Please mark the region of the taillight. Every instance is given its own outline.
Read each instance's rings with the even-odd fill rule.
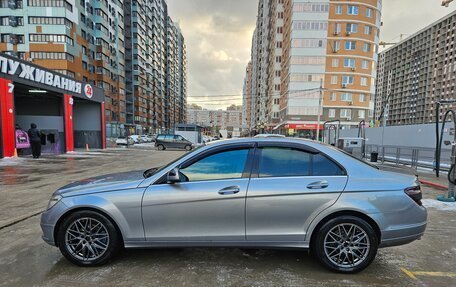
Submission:
[[[416,186],[409,187],[405,189],[404,190],[405,193],[413,200],[419,205],[422,206],[422,202],[421,201],[422,197],[422,193],[420,187],[420,185],[416,185]]]

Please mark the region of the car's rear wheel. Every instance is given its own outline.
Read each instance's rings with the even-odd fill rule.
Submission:
[[[189,145],[186,145],[185,148],[186,151],[189,151],[193,148]]]
[[[363,219],[353,216],[341,216],[332,219],[322,225],[318,232],[316,239],[312,244],[313,251],[319,261],[327,268],[335,272],[348,273],[355,273],[364,269],[369,266],[376,256],[378,245],[378,238],[372,226]]]
[[[119,233],[111,221],[103,215],[97,212],[91,211],[78,211],[65,218],[60,227],[57,234],[58,245],[61,252],[68,260],[75,264],[82,266],[90,266],[101,265],[112,259],[122,248],[122,241]]]
[[[162,145],[160,144],[157,146],[158,150],[163,150],[166,148]]]

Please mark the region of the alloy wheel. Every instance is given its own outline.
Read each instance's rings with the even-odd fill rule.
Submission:
[[[324,239],[324,252],[327,257],[332,263],[341,268],[349,268],[354,267],[362,263],[368,256],[370,248],[370,242],[369,237],[365,230],[356,224],[348,223],[343,223],[335,226],[327,233]]]
[[[96,219],[88,217],[84,217],[76,220],[70,224],[65,233],[65,246],[69,253],[77,259],[86,262],[94,261],[104,255],[108,248],[109,244],[109,234],[105,225]]]

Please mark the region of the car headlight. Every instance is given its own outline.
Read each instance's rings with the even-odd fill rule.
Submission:
[[[46,211],[50,209],[62,199],[62,196],[58,195],[54,195],[56,196],[52,196],[48,203]]]

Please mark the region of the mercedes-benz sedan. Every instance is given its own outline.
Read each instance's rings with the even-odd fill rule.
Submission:
[[[196,149],[164,167],[150,169],[143,172],[132,172],[102,176],[73,183],[54,192],[41,219],[43,238],[47,243],[57,246],[67,259],[78,265],[99,265],[107,262],[123,248],[200,247],[289,248],[309,249],[322,264],[333,271],[352,273],[366,268],[374,259],[378,248],[405,244],[420,238],[426,227],[427,213],[420,200],[422,196],[417,178],[379,170],[331,146],[311,141],[281,138],[254,138],[220,141]]]

